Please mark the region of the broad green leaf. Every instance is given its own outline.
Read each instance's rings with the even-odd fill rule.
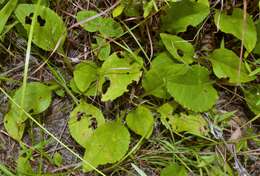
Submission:
[[[249,74],[246,69],[245,65],[243,62],[241,63],[240,72],[239,69],[240,60],[239,57],[232,51],[224,48],[220,48],[213,51],[212,55],[211,53],[210,61],[211,61],[213,66],[213,70],[215,74],[218,78],[229,78],[229,82],[232,83],[242,83],[251,81],[256,78],[253,76],[250,77]]]
[[[97,13],[97,12],[89,10],[90,11],[84,10],[79,12],[78,12],[76,17],[78,22],[82,21],[89,18],[93,18],[93,19],[92,19],[88,21],[83,24],[82,25],[85,30],[89,32],[95,32],[99,30],[103,25],[103,21],[102,17],[96,17],[94,18],[92,17],[98,14]]]
[[[34,173],[31,165],[30,162],[31,155],[32,155],[30,151],[29,152],[25,152],[20,154],[17,160],[17,166],[16,171],[17,169],[17,173],[19,176],[26,175],[34,175]]]
[[[169,96],[168,92],[167,94],[166,83],[166,78],[168,71],[169,67],[174,64],[174,63],[170,56],[166,53],[162,53],[160,54],[152,60],[151,65],[151,67],[149,71],[145,73],[145,74],[142,81],[142,85],[145,90],[145,94],[150,95],[150,94],[160,98],[168,98]]]
[[[172,121],[173,117],[173,111],[177,108],[175,107],[171,104],[167,103],[166,103],[161,106],[157,108],[157,112],[161,113],[160,114],[160,120],[163,125],[169,130],[171,130],[171,127],[169,122]]]
[[[69,129],[71,135],[81,146],[85,147],[87,143],[87,142],[93,133],[95,129],[105,123],[105,120],[102,113],[99,109],[94,106],[83,101],[81,101],[79,105],[72,111],[70,115],[70,119],[68,123]]]
[[[105,41],[107,40],[97,36],[96,39],[97,43],[96,44],[92,44],[92,47],[99,60],[104,60],[109,57],[111,51],[111,47],[109,42]]]
[[[143,16],[145,19],[148,15],[149,17],[149,15],[153,9],[154,7],[154,2],[155,1],[151,0],[150,1],[145,3],[143,6],[143,11],[144,11]]]
[[[215,103],[218,98],[217,92],[212,85],[212,81],[210,80],[209,79],[209,71],[205,68],[201,66],[197,65],[192,65],[187,71],[182,74],[169,74],[169,76],[167,82],[167,88],[168,92],[172,95],[177,102],[186,108],[197,112],[201,112],[209,110]],[[173,73],[175,68],[173,68]],[[179,72],[181,71],[177,71],[177,73]]]
[[[260,103],[259,105],[260,97],[260,86],[259,84],[257,85],[251,85],[248,87],[243,89],[244,94],[246,102],[247,102],[247,104],[252,112],[257,115],[260,114]]]
[[[48,108],[51,103],[51,98],[52,93],[51,89],[47,86],[41,83],[37,82],[30,82],[32,83],[28,83],[26,88],[23,105],[23,109],[33,115],[38,114],[44,111]],[[14,111],[16,115],[12,118],[16,119],[16,123],[20,123],[25,121],[28,117],[14,104],[11,104],[11,108],[10,111]],[[15,93],[13,99],[14,97],[15,102],[19,104],[21,103],[22,91],[22,87],[20,87]]]
[[[130,111],[126,118],[126,122],[129,128],[137,134],[138,134],[145,137],[145,138],[149,138],[152,133],[153,130],[154,120],[153,116],[150,110],[147,108],[143,106],[139,105],[135,110]]]
[[[199,24],[208,16],[210,11],[209,7],[208,2],[204,1],[203,2],[199,1],[185,0],[181,0],[183,1],[174,2],[170,3],[169,7],[166,10],[165,16],[162,16],[162,28],[167,31],[171,33],[177,33],[186,31],[186,29],[189,25],[193,26],[197,26]]]
[[[123,30],[123,29],[120,24],[121,23],[116,22],[113,18],[103,18],[102,20],[102,24],[104,24],[100,27],[99,32],[106,37],[118,37],[122,35],[124,31]]]
[[[125,92],[128,91],[127,86],[134,81],[138,81],[141,75],[141,70],[140,72],[141,66],[136,62],[132,62],[134,63],[130,64],[131,60],[131,58],[123,57],[125,58],[120,58],[114,53],[106,59],[106,60],[103,64],[101,69],[100,72],[101,77],[104,77],[110,80],[110,85],[107,90],[102,96],[102,101],[114,100],[115,99],[120,96]]]
[[[128,149],[130,142],[130,135],[127,129],[121,124],[122,123],[118,121],[116,122],[109,122],[104,124],[97,128],[86,145],[86,151],[84,155],[84,159],[91,163],[92,165],[96,167],[96,166],[105,164],[109,163],[113,163],[120,160],[126,153]],[[89,171],[93,169],[88,166],[89,165],[83,165],[85,171]]]
[[[18,0],[9,0],[5,6],[1,9],[0,14],[0,34],[1,34],[5,26],[6,22],[7,22],[10,15],[11,15],[17,4]]]
[[[171,164],[167,166],[163,169],[162,170],[160,174],[160,176],[174,176],[172,175],[177,176],[188,176],[188,173],[184,166],[181,166],[176,163],[172,163],[174,164]]]
[[[77,65],[73,73],[75,83],[78,89],[82,92],[84,92],[90,87],[91,83],[92,83],[98,79],[98,74],[97,70],[98,68],[96,64],[92,62],[84,62],[86,63],[81,63]]]
[[[189,64],[193,62],[194,50],[192,44],[177,36],[163,33],[161,33],[160,36],[164,45],[169,52],[174,58],[183,63]]]
[[[183,132],[199,136],[203,136],[207,134],[208,132],[207,127],[208,125],[206,120],[200,115],[190,115],[182,114],[178,115],[177,113],[171,120],[171,122],[172,130],[178,133]]]
[[[67,34],[66,27],[61,17],[57,15],[54,11],[44,6],[40,6],[39,11],[37,16],[37,20],[34,27],[33,39],[33,43],[44,50],[51,51],[55,49],[58,45],[58,51],[62,52],[62,47],[65,40]],[[36,8],[36,5],[30,4],[19,4],[15,11],[15,14],[20,22],[29,34],[30,27],[32,22],[32,18]]]
[[[233,11],[232,15],[227,15],[224,13],[217,10],[214,17],[215,22],[216,26],[220,28],[220,30],[226,33],[232,34],[233,35],[242,41],[243,35],[244,32],[244,45],[248,52],[251,52],[255,47],[257,39],[257,35],[255,26],[251,16],[247,15],[246,26],[244,25],[243,18],[243,10],[239,8],[234,8]]]
[[[9,135],[16,140],[19,141],[21,140],[24,132],[25,126],[25,124],[23,123],[17,123],[15,118],[13,117],[18,116],[17,112],[11,111],[10,111],[5,115],[4,120],[4,126]]]

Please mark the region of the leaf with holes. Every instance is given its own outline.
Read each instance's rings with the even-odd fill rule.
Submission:
[[[153,116],[151,112],[148,108],[145,107],[140,105],[134,110],[130,112],[129,113],[126,118],[126,122],[129,128],[137,134],[143,136],[148,139],[152,133],[153,130],[154,120]]]
[[[27,112],[32,114],[33,115],[38,114],[44,111],[50,106],[51,102],[52,90],[47,86],[41,83],[37,82],[30,82],[32,83],[28,83],[26,88],[23,105],[23,109]],[[17,114],[16,115],[12,117],[15,119],[18,124],[25,121],[28,118],[22,110],[13,103],[12,102],[10,111],[14,112]],[[19,104],[21,103],[21,100],[23,88],[21,86],[15,93],[13,98],[16,103]]]
[[[164,45],[169,52],[174,58],[183,63],[189,64],[193,62],[194,49],[192,45],[192,44],[181,38],[177,36],[163,33],[161,33],[160,36]]]
[[[168,74],[168,70],[174,62],[171,58],[167,53],[161,53],[156,57],[155,57],[151,63],[151,67],[149,71],[145,72],[142,82],[142,85],[145,90],[145,94],[148,95],[153,95],[160,98],[168,98],[169,96],[168,92],[167,94],[166,83],[166,77]]]
[[[170,3],[168,8],[166,10],[165,16],[162,16],[162,27],[164,30],[169,32],[174,33],[184,32],[189,25],[193,26],[197,26],[199,24],[208,16],[210,11],[209,7],[209,3],[208,0],[200,0],[196,1],[188,0],[181,0],[183,1],[174,2]]]
[[[213,88],[211,79],[210,81],[209,78],[209,71],[205,68],[201,66],[197,65],[192,65],[189,69],[185,69],[188,70],[182,74],[174,75],[176,74],[169,74],[169,76],[167,79],[167,89],[169,93],[173,96],[176,101],[186,108],[197,112],[201,112],[209,110],[215,103],[218,98],[217,91]],[[172,70],[173,70],[174,73],[174,67]]]
[[[79,105],[77,105],[71,113],[70,115],[70,119],[68,123],[69,128],[71,136],[78,142],[81,146],[86,147],[87,142],[93,133],[95,129],[105,123],[105,120],[102,113],[99,109],[94,106],[83,101],[81,101]]]
[[[1,34],[5,26],[6,22],[7,22],[10,15],[11,15],[17,4],[18,0],[9,0],[5,6],[1,9],[0,14],[0,34]]]
[[[97,65],[93,62],[84,62],[86,63],[81,63],[77,65],[73,72],[74,80],[77,87],[81,92],[84,92],[90,87],[91,83],[92,83],[98,79],[98,69]]]
[[[248,52],[251,52],[255,47],[257,39],[257,35],[255,26],[252,17],[247,14],[246,26],[245,28],[243,17],[244,13],[242,9],[236,8],[234,8],[232,14],[233,15],[228,15],[223,12],[221,14],[221,12],[217,10],[214,17],[215,22],[216,26],[220,28],[221,31],[234,35],[236,37],[241,40],[244,39],[244,45]]]
[[[174,164],[171,164],[167,166],[163,169],[162,170],[160,174],[160,176],[172,176],[174,172],[174,176],[188,176],[188,173],[184,166],[181,166],[176,163],[172,163]]]
[[[50,51],[54,50],[58,45],[58,51],[62,53],[62,47],[65,40],[67,34],[66,27],[61,17],[57,15],[54,11],[44,6],[40,6],[39,9],[37,16],[36,21],[34,28],[33,39],[33,43],[45,50]],[[32,21],[32,18],[36,8],[36,5],[30,4],[19,4],[16,10],[15,11],[15,15],[26,30],[29,33]]]
[[[229,78],[229,82],[232,83],[243,83],[251,81],[255,79],[255,76],[249,76],[249,73],[248,73],[244,63],[242,61],[241,66],[240,65],[240,60],[238,56],[232,51],[224,48],[219,48],[221,49],[217,49],[211,54],[210,61],[212,62],[213,66],[213,70],[215,74],[218,78]],[[239,67],[240,67],[240,71],[239,72]]]
[[[106,59],[106,60],[103,64],[101,69],[100,72],[101,77],[104,77],[110,80],[110,85],[107,90],[102,96],[102,101],[114,100],[115,99],[120,96],[125,92],[127,91],[127,86],[134,81],[138,81],[139,80],[141,75],[141,71],[140,70],[142,66],[138,63],[133,61],[133,59],[127,56],[123,58],[120,58],[114,53]]]
[[[208,127],[207,121],[200,115],[195,115],[177,114],[171,119],[170,123],[172,127],[172,130],[177,133],[184,132],[195,135],[200,136],[205,136],[208,132],[207,125]]]
[[[260,102],[259,104],[260,98],[260,85],[250,85],[250,86],[243,89],[244,94],[245,98],[246,101],[248,106],[253,113],[257,115],[260,114]]]
[[[109,122],[104,124],[97,128],[86,144],[86,151],[84,155],[84,159],[89,162],[95,167],[99,165],[101,165],[109,163],[113,163],[120,160],[126,153],[128,149],[130,142],[130,135],[127,129],[123,126],[121,122],[117,121],[115,122]],[[90,171],[93,169],[88,166],[89,165],[84,164],[83,166],[85,171]]]
[[[89,21],[88,21],[83,24],[82,25],[85,30],[89,32],[95,32],[99,30],[103,25],[103,21],[102,17],[93,17],[97,15],[97,12],[89,10],[90,11],[84,10],[79,12],[78,12],[76,17],[78,22],[83,21],[89,19]],[[91,19],[92,18],[94,19]]]

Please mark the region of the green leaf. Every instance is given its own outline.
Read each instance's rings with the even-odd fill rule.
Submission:
[[[197,26],[199,24],[208,16],[210,11],[208,2],[204,1],[203,2],[199,1],[185,0],[181,0],[183,1],[174,2],[170,3],[169,8],[166,9],[166,15],[162,17],[162,28],[167,31],[171,33],[175,33],[184,32],[189,25],[193,26]]]
[[[71,135],[81,146],[85,147],[87,143],[87,142],[93,133],[95,129],[105,123],[105,120],[102,113],[99,109],[94,106],[83,101],[81,101],[79,105],[72,111],[70,115],[70,119],[68,123],[69,130]]]
[[[256,30],[257,36],[257,41],[255,47],[253,51],[255,54],[260,54],[260,19],[258,19],[255,23]]]
[[[178,176],[188,176],[188,173],[184,166],[181,166],[175,163],[174,163],[172,164],[171,164],[167,166],[163,169],[162,170],[160,174],[160,176],[173,176],[171,175]]]
[[[222,32],[228,33],[233,35],[242,41],[243,35],[244,32],[244,45],[248,52],[251,52],[255,47],[257,39],[257,35],[255,26],[251,16],[247,15],[246,25],[246,29],[244,26],[243,17],[243,10],[239,8],[234,8],[233,11],[232,15],[226,15],[225,13],[221,13],[217,10],[214,17],[215,23],[217,27],[219,27]]]
[[[93,62],[85,62],[77,65],[73,73],[75,83],[78,89],[82,92],[84,92],[90,87],[91,83],[92,83],[98,79],[98,75],[97,70],[98,69],[97,65]]]
[[[19,141],[22,139],[25,127],[25,124],[23,123],[17,123],[15,118],[14,117],[19,115],[17,113],[13,111],[10,111],[5,115],[4,120],[4,126],[9,135],[16,140]]]
[[[60,153],[59,152],[55,152],[55,154],[53,156],[53,161],[55,165],[59,167],[60,166],[62,165],[62,157]]]
[[[173,68],[172,71],[178,73],[177,75],[173,74],[169,74],[169,76],[167,82],[167,89],[169,93],[173,96],[176,101],[186,108],[190,109],[197,112],[201,112],[209,110],[215,103],[218,98],[217,91],[213,88],[212,83],[213,82],[209,80],[209,73],[207,69],[198,65],[192,65],[187,71],[182,73],[181,75],[179,72],[176,68]]]
[[[47,7],[43,6],[40,6],[37,16],[37,20],[34,27],[33,39],[33,43],[37,45],[39,47],[47,51],[51,51],[55,49],[55,48],[58,43],[59,45],[58,51],[62,52],[62,47],[66,37],[67,33],[65,24],[64,24],[62,19],[52,10]],[[32,20],[32,17],[35,11],[36,7],[36,5],[30,4],[19,4],[15,11],[15,14],[20,22],[29,34],[29,32]]]
[[[111,18],[105,18],[102,20],[102,24],[103,24],[99,30],[99,32],[105,36],[106,37],[118,37],[122,35],[124,31],[123,30],[123,29],[120,24],[113,19]]]
[[[257,85],[250,85],[250,86],[243,89],[244,94],[246,102],[247,102],[247,104],[252,112],[257,115],[260,114],[260,103],[259,105],[260,97],[260,86],[259,84]]]
[[[103,61],[104,60],[108,57],[109,57],[111,51],[111,47],[109,42],[105,41],[107,40],[103,38],[97,36],[96,39],[97,43],[96,44],[92,44],[92,47],[95,52],[96,56],[97,54],[98,59]]]
[[[131,60],[132,59],[127,57],[121,58],[120,58],[114,53],[106,59],[106,60],[103,64],[101,69],[100,72],[101,77],[104,77],[110,80],[110,85],[107,90],[105,94],[102,95],[102,101],[114,100],[115,99],[120,96],[125,92],[128,91],[127,86],[134,81],[138,81],[141,75],[140,68],[141,70],[141,65],[140,65],[136,62],[131,63],[130,65]]]
[[[118,121],[116,122],[109,122],[104,124],[96,129],[95,131],[88,142],[87,141],[85,156],[84,154],[84,159],[91,163],[94,167],[105,164],[109,163],[113,163],[120,160],[126,153],[128,149],[130,142],[130,135],[127,129],[121,124],[122,123]],[[84,170],[87,171],[93,170],[88,165],[84,165]]]
[[[115,8],[112,13],[113,17],[117,17],[121,15],[124,10],[125,6],[121,4]]]
[[[169,52],[174,58],[183,63],[189,64],[193,62],[194,50],[192,44],[177,36],[163,33],[161,33],[160,36],[164,45]]]
[[[160,114],[160,120],[163,125],[169,130],[171,130],[171,127],[169,122],[172,121],[173,117],[173,112],[176,108],[176,105],[175,108],[172,104],[166,103],[161,106],[157,108],[157,112],[161,113]]]
[[[143,17],[145,18],[150,14],[154,7],[154,2],[155,1],[151,0],[150,1],[145,3],[143,6],[143,12],[144,10]]]
[[[17,166],[16,171],[17,169],[17,174],[22,176],[23,175],[27,174],[30,175],[34,175],[34,173],[32,167],[30,163],[30,159],[32,154],[29,150],[29,152],[22,151],[25,153],[21,153],[18,158],[17,161]]]
[[[47,86],[41,83],[37,82],[30,82],[32,83],[28,83],[26,88],[23,105],[23,109],[27,112],[31,113],[33,115],[38,114],[44,111],[50,106],[52,97],[52,93],[51,89]],[[25,121],[28,117],[24,114],[24,112],[14,104],[11,104],[11,108],[10,111],[14,111],[17,115],[13,117],[16,121],[18,124]],[[15,93],[13,99],[14,99],[16,103],[20,104],[21,102],[22,92],[23,88],[21,86]]]
[[[153,116],[151,112],[148,108],[145,107],[140,105],[134,110],[130,112],[129,113],[126,118],[126,122],[129,128],[137,134],[143,136],[148,139],[152,133],[153,130],[154,120]]]
[[[174,63],[170,56],[166,53],[160,53],[157,57],[153,59],[151,63],[151,67],[149,71],[145,73],[145,74],[142,81],[142,85],[145,90],[145,94],[150,95],[150,94],[160,98],[168,98],[169,96],[168,92],[167,94],[166,83],[166,78],[168,74],[167,75],[170,66],[174,64]]]
[[[175,117],[171,119],[171,122],[172,130],[178,133],[183,132],[187,132],[187,133],[199,136],[205,136],[208,132],[207,128],[208,124],[206,120],[200,115],[190,115],[182,114],[178,115],[178,114],[173,116]]]
[[[1,34],[5,26],[6,22],[7,22],[10,15],[11,15],[17,4],[18,0],[9,0],[5,6],[1,9],[0,14],[0,34]]]
[[[93,19],[92,19],[89,21],[83,24],[82,25],[85,30],[89,32],[97,32],[103,25],[103,21],[102,17],[97,17]],[[79,12],[78,11],[76,18],[78,22],[79,22],[86,19],[90,18],[98,14],[97,13],[97,12],[89,10],[90,11],[84,10]]]
[[[215,74],[218,78],[229,78],[229,82],[232,83],[242,83],[251,81],[255,79],[254,75],[250,77],[248,72],[247,71],[244,63],[242,62],[241,64],[240,71],[239,70],[240,59],[239,58],[233,51],[223,48],[220,48],[220,49],[213,50],[215,51],[211,54],[210,61],[212,62],[213,66],[213,70]],[[240,73],[240,77],[239,74],[239,72]]]

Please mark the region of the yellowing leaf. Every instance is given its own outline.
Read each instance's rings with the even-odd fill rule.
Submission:
[[[182,0],[177,2],[173,2],[169,4],[169,8],[166,9],[166,15],[162,17],[162,24],[163,29],[169,32],[174,33],[184,32],[189,25],[193,26],[197,26],[199,24],[208,16],[210,11],[209,7],[209,3],[204,0],[201,2],[202,0],[198,1],[186,0]]]
[[[229,33],[241,40],[244,36],[244,45],[248,52],[251,52],[254,48],[256,44],[257,39],[257,35],[255,26],[253,21],[251,17],[247,14],[246,26],[244,26],[243,14],[244,14],[243,10],[239,8],[234,8],[236,9],[233,9],[232,15],[226,15],[224,12],[220,13],[220,11],[216,11],[214,18],[216,26],[220,28],[220,30],[226,33]]]
[[[87,142],[93,133],[95,129],[105,123],[105,120],[102,113],[99,109],[94,106],[83,101],[81,101],[79,105],[71,112],[70,117],[68,124],[71,136],[82,146],[85,147],[87,143]]]
[[[248,72],[247,71],[244,63],[242,62],[240,69],[240,72],[239,69],[240,60],[239,58],[233,51],[223,48],[222,48],[214,50],[211,56],[210,61],[212,62],[213,66],[213,70],[215,74],[218,78],[229,78],[229,82],[232,83],[242,83],[251,81],[255,79],[254,75],[250,77]]]
[[[66,37],[67,33],[65,24],[64,24],[62,19],[52,10],[47,7],[43,6],[40,6],[39,11],[37,15],[37,20],[34,27],[33,38],[33,43],[37,45],[39,47],[45,50],[50,51],[54,50],[58,43],[58,49],[61,53],[62,47]],[[27,31],[29,34],[30,27],[32,22],[32,18],[36,8],[36,5],[30,4],[19,4],[15,11],[15,14],[20,22]]]
[[[163,43],[166,48],[173,57],[179,61],[183,63],[189,64],[193,62],[193,60],[194,50],[192,44],[177,36],[163,33],[160,34]]]
[[[106,59],[106,60],[103,64],[101,69],[100,72],[101,77],[109,78],[110,82],[110,86],[109,86],[107,91],[102,96],[102,101],[114,100],[115,99],[120,96],[125,92],[127,91],[127,86],[134,81],[138,81],[141,75],[140,68],[141,70],[141,65],[140,65],[136,62],[130,64],[131,60],[131,58],[123,57],[125,58],[120,58],[114,53]]]
[[[212,83],[213,82],[209,80],[209,73],[207,69],[198,65],[192,65],[187,71],[183,70],[184,71],[181,75],[180,73],[176,75],[174,74],[169,74],[169,76],[167,82],[167,89],[169,93],[173,96],[176,101],[186,108],[190,109],[197,112],[201,112],[209,110],[215,103],[218,98],[217,91],[213,88]],[[173,73],[175,68],[173,68]],[[181,71],[177,71],[177,73],[179,72]]]
[[[149,138],[152,133],[153,129],[154,121],[153,115],[152,115],[151,111],[143,106],[138,106],[136,109],[130,112],[129,113],[126,118],[126,122],[129,128],[137,134],[138,134],[145,137],[145,138]]]
[[[106,123],[97,128],[91,137],[88,141],[86,145],[86,151],[84,155],[84,159],[91,163],[94,167],[105,164],[109,163],[113,163],[120,160],[126,153],[128,149],[130,142],[130,135],[128,131],[121,123],[122,122],[116,121],[118,122],[112,122]],[[88,166],[89,165],[84,164],[83,166],[85,171],[90,171],[93,169]]]

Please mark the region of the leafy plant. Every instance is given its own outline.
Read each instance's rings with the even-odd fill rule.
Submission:
[[[0,19],[1,17],[0,24],[0,34],[2,33],[6,23],[9,17],[15,8],[17,4],[18,0],[11,0],[9,1],[8,1],[6,5],[1,9],[0,14]]]

